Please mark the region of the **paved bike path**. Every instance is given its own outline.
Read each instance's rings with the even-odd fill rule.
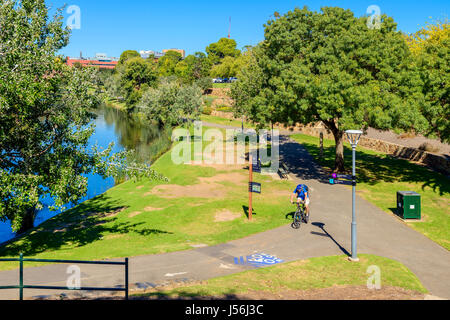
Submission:
[[[235,273],[255,268],[247,265],[235,265],[235,258],[256,253],[263,253],[274,255],[287,262],[315,257],[347,254],[351,249],[351,189],[343,186],[334,186],[321,182],[323,175],[303,146],[286,138],[281,141],[280,154],[282,159],[292,171],[291,177],[293,186],[299,182],[306,183],[312,190],[311,223],[298,230],[292,229],[289,225],[217,246],[199,248],[187,251],[130,258],[130,284],[140,288],[150,287],[176,281],[182,282],[203,280]],[[432,295],[450,299],[450,252],[411,228],[395,217],[384,212],[357,196],[358,253],[373,254],[399,260],[415,273]],[[119,286],[124,284],[123,267],[81,266],[82,276],[82,286]],[[42,267],[26,269],[24,282],[29,285],[40,285],[65,286],[68,277],[65,265],[52,265]],[[0,286],[18,283],[18,270],[0,272]],[[0,291],[0,299],[17,299],[17,290]],[[25,290],[25,297],[52,294],[48,291]],[[286,202],[290,195],[286,194]]]

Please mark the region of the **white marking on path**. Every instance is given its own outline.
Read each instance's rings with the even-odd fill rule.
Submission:
[[[220,268],[225,269],[235,269],[235,267],[229,265],[223,264],[222,265],[221,263]]]
[[[173,277],[181,275],[187,274],[187,272],[183,272],[179,273],[175,273],[173,274],[169,273],[164,276],[166,277]]]

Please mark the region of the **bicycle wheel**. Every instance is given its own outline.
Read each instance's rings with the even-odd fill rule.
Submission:
[[[301,226],[301,219],[299,213],[296,213],[294,217],[294,222],[293,220],[292,227],[295,229],[299,229]]]
[[[302,219],[305,224],[308,224],[309,222],[309,215],[308,217],[305,211],[303,211],[302,214]]]

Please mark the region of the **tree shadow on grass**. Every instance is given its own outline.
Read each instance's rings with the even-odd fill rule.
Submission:
[[[18,256],[21,252],[26,256],[32,256],[47,251],[52,251],[60,249],[65,246],[75,247],[82,247],[102,239],[103,235],[111,234],[120,235],[134,233],[143,236],[148,236],[164,234],[172,234],[162,230],[151,229],[142,227],[143,223],[117,222],[117,217],[115,217],[127,207],[120,206],[118,202],[111,200],[107,195],[101,195],[51,219],[45,222],[19,238],[12,241],[0,248],[0,256]]]
[[[393,182],[412,183],[417,183],[421,185],[421,189],[430,188],[441,196],[450,194],[450,187],[449,178],[444,175],[433,171],[423,166],[412,163],[407,160],[396,158],[392,156],[381,154],[373,154],[372,152],[359,148],[357,150],[357,175],[358,181],[370,185],[376,185],[382,182],[395,183]],[[335,146],[324,147],[324,157],[320,161],[320,152],[319,143],[302,143],[302,145],[292,142],[287,142],[282,149],[293,171],[302,180],[315,179],[328,183],[327,179],[329,174],[320,170],[315,164],[316,162],[325,168],[330,170],[334,167],[335,151]],[[351,170],[352,164],[352,150],[346,145],[344,154],[345,156],[345,165],[347,170]]]

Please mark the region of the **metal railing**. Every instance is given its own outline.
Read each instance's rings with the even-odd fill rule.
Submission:
[[[19,286],[0,286],[0,290],[15,289],[19,289],[19,299],[23,301],[23,290],[26,289],[53,290],[76,291],[100,291],[123,292],[125,293],[125,300],[128,300],[129,284],[128,275],[129,267],[128,258],[125,258],[124,262],[91,261],[62,260],[36,259],[27,259],[23,257],[23,254],[20,254],[20,258],[16,259],[13,258],[9,259],[0,259],[0,262],[19,262]],[[24,268],[23,266],[24,262],[56,263],[61,264],[79,264],[102,265],[121,265],[125,266],[125,288],[110,288],[88,287],[72,288],[68,287],[52,286],[43,286],[25,285],[23,280]]]

